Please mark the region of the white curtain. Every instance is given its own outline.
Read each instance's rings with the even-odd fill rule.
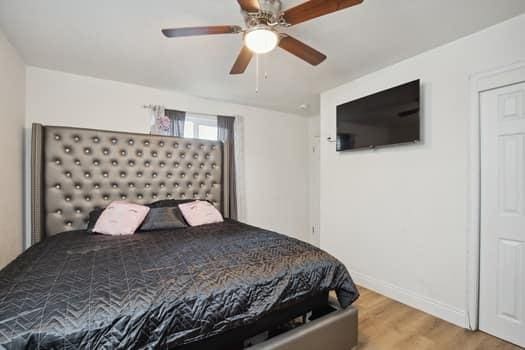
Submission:
[[[246,222],[247,216],[246,199],[245,176],[245,165],[244,161],[245,157],[244,146],[244,118],[241,116],[235,116],[234,131],[235,158],[236,174],[236,183],[237,189],[236,193],[237,197],[237,206],[238,220]]]
[[[172,133],[172,124],[170,118],[166,114],[165,107],[158,105],[150,108],[151,113],[150,132],[151,134],[158,135],[170,136]]]

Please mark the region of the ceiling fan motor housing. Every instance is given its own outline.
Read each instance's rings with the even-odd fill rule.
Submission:
[[[280,0],[259,0],[260,10],[256,12],[251,12],[243,11],[244,13],[245,21],[248,28],[256,27],[263,25],[271,26],[286,25],[283,15],[282,9],[282,5]]]
[[[262,11],[264,11],[272,13],[277,16],[281,16],[280,15],[282,11],[282,7],[281,0],[260,0],[259,3]]]

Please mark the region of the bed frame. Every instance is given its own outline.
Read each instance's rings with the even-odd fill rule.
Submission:
[[[128,200],[138,203],[147,203],[164,199],[205,199],[211,201],[227,218],[229,204],[228,173],[230,156],[221,142],[121,132],[32,124],[31,193],[32,245],[63,231],[85,229],[89,212],[96,208],[102,208],[115,200]],[[348,350],[357,346],[357,310],[352,307],[342,310],[332,300],[333,310],[326,315],[257,345],[253,349],[305,350],[314,349]]]

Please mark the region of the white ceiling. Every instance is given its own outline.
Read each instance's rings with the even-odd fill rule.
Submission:
[[[179,90],[194,95],[300,114],[317,114],[319,109],[319,93],[353,79],[429,49],[451,41],[525,12],[525,0],[367,0],[361,5],[290,28],[288,32],[326,54],[329,58],[318,67],[313,67],[279,49],[264,57],[263,64],[269,78],[261,83],[261,92],[255,94],[255,66],[253,62],[243,76],[229,76],[229,71],[241,47],[241,35],[236,35],[167,39],[161,35],[160,28],[199,25],[243,24],[236,0],[0,0],[0,26],[9,39],[19,50],[27,64],[56,70],[167,89]],[[282,0],[285,8],[298,4],[302,0]],[[304,112],[298,108],[303,104],[310,104],[310,109]]]

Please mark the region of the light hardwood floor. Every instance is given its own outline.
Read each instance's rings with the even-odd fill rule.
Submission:
[[[355,304],[359,311],[359,344],[357,350],[457,350],[516,350],[522,349],[482,332],[471,332],[460,328],[447,322],[387,298],[372,291],[359,287],[361,296]]]

